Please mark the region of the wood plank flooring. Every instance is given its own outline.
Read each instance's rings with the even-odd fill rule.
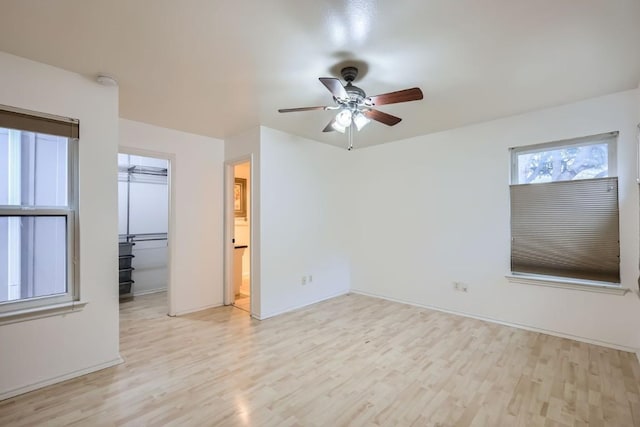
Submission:
[[[246,294],[240,293],[242,294],[236,295],[235,300],[233,304],[236,308],[240,309],[248,313],[250,313],[250,296]]]
[[[640,365],[633,354],[358,295],[343,296],[259,323],[234,307],[223,307],[176,318],[166,317],[164,293],[138,297],[121,305],[121,352],[124,364],[0,402],[0,426],[72,425],[77,426],[368,426],[373,425],[396,426],[640,426]]]

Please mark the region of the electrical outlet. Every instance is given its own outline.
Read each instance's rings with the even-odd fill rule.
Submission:
[[[302,276],[301,283],[302,285],[306,285],[307,281],[307,277],[306,276]]]
[[[453,289],[456,291],[464,292],[468,292],[468,285],[464,283],[455,281],[453,282],[452,283]]]

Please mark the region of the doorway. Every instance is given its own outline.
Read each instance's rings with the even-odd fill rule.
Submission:
[[[233,261],[232,276],[233,288],[232,305],[251,314],[251,197],[251,164],[249,160],[233,165],[233,216],[234,220],[233,227]]]
[[[122,152],[118,154],[118,222],[119,244],[119,294],[121,303],[143,295],[154,294],[164,301],[165,311],[170,312],[168,299],[169,281],[169,214],[169,195],[170,163],[169,159]]]

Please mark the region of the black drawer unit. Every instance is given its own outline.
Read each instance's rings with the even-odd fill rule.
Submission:
[[[135,244],[136,243],[130,242],[119,242],[119,256],[133,255],[132,254],[132,249]]]
[[[120,255],[119,258],[119,268],[121,272],[123,269],[127,269],[132,267],[132,258],[136,257],[134,255]]]
[[[132,261],[135,256],[132,253],[132,248],[135,243],[129,242],[119,242],[119,294],[121,297],[128,296],[132,293],[131,286],[135,283],[131,276],[134,269],[132,266]]]

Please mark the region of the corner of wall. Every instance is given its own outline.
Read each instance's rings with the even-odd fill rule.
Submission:
[[[342,153],[329,145],[265,127],[261,127],[261,191],[260,195],[261,211],[261,255],[262,319],[348,292],[350,285],[350,272],[343,211],[339,208],[348,197],[349,188],[343,184],[347,168]]]

